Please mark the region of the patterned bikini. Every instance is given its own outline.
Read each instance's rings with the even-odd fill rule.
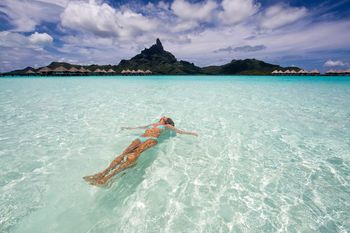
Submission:
[[[154,137],[140,136],[136,139],[139,139],[141,143],[143,143],[148,140],[151,139],[156,140],[158,143],[158,138]],[[162,131],[165,130],[165,126],[163,125],[157,125],[156,127]],[[154,127],[152,126],[154,125],[152,125],[148,126],[149,129]]]

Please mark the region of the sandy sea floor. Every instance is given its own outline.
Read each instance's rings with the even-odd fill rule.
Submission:
[[[350,78],[339,77],[162,77],[26,78],[0,78],[0,232],[128,232],[349,232],[350,226]],[[144,153],[140,158],[136,166],[126,171],[125,175],[117,177],[110,188],[104,189],[88,186],[81,177],[101,170],[139,134],[142,130],[120,131],[121,126],[138,126],[154,122],[162,115],[172,116],[177,128],[199,132],[199,138],[183,135],[164,137],[160,144]]]

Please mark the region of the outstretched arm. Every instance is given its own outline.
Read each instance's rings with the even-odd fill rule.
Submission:
[[[166,129],[167,128],[177,133],[182,134],[186,134],[196,136],[198,136],[198,134],[194,132],[190,132],[178,129],[171,125],[166,125]]]
[[[148,125],[136,127],[121,127],[122,130],[129,129],[145,129],[149,126],[152,124],[150,124]]]

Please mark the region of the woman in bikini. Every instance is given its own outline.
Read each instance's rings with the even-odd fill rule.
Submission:
[[[141,153],[150,148],[156,145],[161,134],[166,128],[180,134],[186,134],[191,135],[198,136],[198,134],[193,132],[188,132],[178,129],[174,127],[174,123],[172,119],[168,117],[162,117],[158,123],[148,125],[139,127],[124,127],[121,129],[146,129],[144,133],[133,141],[122,153],[122,154],[115,158],[105,170],[96,174],[91,176],[86,176],[82,178],[93,185],[105,185],[113,176],[126,169],[134,165]]]

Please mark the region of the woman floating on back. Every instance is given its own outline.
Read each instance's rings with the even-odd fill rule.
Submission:
[[[158,138],[160,137],[161,133],[168,129],[180,134],[187,134],[191,135],[198,136],[198,134],[193,132],[188,132],[175,128],[173,120],[170,118],[164,116],[160,118],[158,123],[148,125],[139,127],[124,127],[121,129],[146,129],[144,133],[133,141],[122,153],[122,154],[115,158],[106,169],[94,175],[88,176],[82,178],[93,185],[105,185],[113,176],[126,169],[134,165],[141,153],[150,148],[154,146],[158,143]]]

